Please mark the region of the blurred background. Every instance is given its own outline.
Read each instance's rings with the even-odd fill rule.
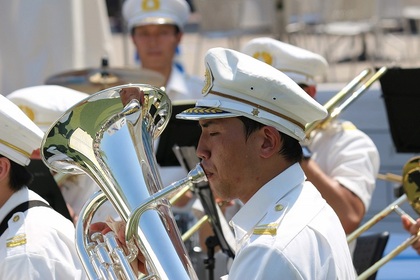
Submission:
[[[331,66],[327,74],[319,82],[347,82],[366,67],[377,66],[391,66],[412,67],[420,63],[419,49],[420,43],[419,23],[420,19],[420,0],[357,0],[351,1],[339,0],[218,0],[189,0],[192,14],[180,47],[180,58],[189,74],[202,75],[204,67],[201,61],[203,55],[208,48],[216,46],[224,46],[239,50],[251,37],[268,36],[287,42],[323,55]],[[120,65],[131,65],[135,63],[132,46],[123,42],[122,34],[124,30],[119,8],[121,0],[108,0],[109,13],[116,46],[124,51],[116,53],[120,55],[114,63]]]

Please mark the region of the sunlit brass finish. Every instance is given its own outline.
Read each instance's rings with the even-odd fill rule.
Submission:
[[[383,210],[377,214],[371,219],[346,237],[349,244],[350,243],[377,223],[386,217],[391,213],[394,212],[401,216],[406,215],[411,221],[413,224],[417,222],[399,207],[400,205],[408,201],[415,211],[420,216],[420,157],[413,157],[403,167],[402,183],[405,194],[401,196]],[[420,239],[420,232],[417,233],[411,236],[401,244],[373,265],[358,276],[358,279],[366,279],[377,271],[381,267],[408,247]],[[396,176],[388,176],[394,179],[398,177]]]
[[[365,69],[334,96],[322,106],[328,111],[328,116],[324,119],[313,122],[309,124],[305,127],[305,131],[307,138],[310,138],[312,132],[318,129],[322,129],[324,126],[337,117],[340,113],[360,96],[376,81],[385,74],[387,68],[382,66],[379,70],[369,77],[372,72],[372,69]]]

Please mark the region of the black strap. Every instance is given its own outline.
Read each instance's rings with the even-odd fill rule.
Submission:
[[[17,206],[8,213],[3,220],[0,225],[0,236],[7,230],[8,226],[8,222],[13,215],[18,212],[24,212],[30,208],[40,206],[49,207],[51,206],[42,201],[36,200],[31,200],[33,201],[28,201],[24,202]]]

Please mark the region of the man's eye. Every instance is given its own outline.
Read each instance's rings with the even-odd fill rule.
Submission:
[[[210,132],[209,135],[211,136],[215,136],[219,134],[218,132]]]

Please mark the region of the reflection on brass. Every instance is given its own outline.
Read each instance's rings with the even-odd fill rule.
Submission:
[[[122,103],[124,106],[128,104],[131,100],[135,100],[139,101],[140,105],[144,103],[144,92],[142,91],[137,87],[124,87],[126,88],[122,88],[119,93],[121,98]]]
[[[126,222],[126,244],[136,244],[145,256],[148,274],[158,279],[197,279],[172,213],[167,197],[174,192],[206,179],[205,174],[199,165],[191,171],[187,177],[163,189],[154,151],[154,142],[166,127],[172,112],[171,102],[166,93],[157,87],[139,84],[131,84],[111,88],[94,94],[70,109],[58,120],[50,128],[43,140],[41,150],[43,160],[53,170],[59,172],[85,172],[99,185],[101,192],[96,193],[85,204],[80,214],[76,228],[76,243],[79,256],[90,279],[137,279],[136,272],[131,269],[130,264],[136,254],[134,250],[130,250],[126,255],[119,247],[114,236],[109,235],[89,237],[89,226],[95,213],[107,199],[112,204],[122,221]],[[107,260],[103,259],[103,254],[107,255]],[[103,237],[107,242],[102,244]]]

